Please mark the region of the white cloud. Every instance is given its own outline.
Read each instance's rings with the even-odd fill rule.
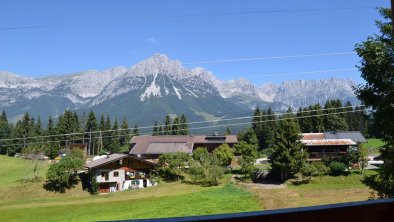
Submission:
[[[159,44],[159,40],[157,39],[153,36],[145,40],[148,42],[152,44]]]

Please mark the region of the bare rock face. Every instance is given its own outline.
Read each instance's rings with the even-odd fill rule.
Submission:
[[[212,116],[219,117],[235,116],[248,113],[257,106],[264,108],[270,107],[274,110],[281,111],[289,107],[296,108],[318,103],[324,104],[328,99],[339,99],[344,102],[349,101],[355,104],[359,103],[353,93],[352,87],[356,84],[348,79],[334,79],[286,81],[280,84],[268,83],[258,87],[244,78],[227,81],[222,81],[216,78],[213,73],[200,67],[189,69],[185,68],[180,61],[169,59],[166,55],[160,54],[155,55],[129,68],[123,67],[116,67],[102,71],[91,70],[67,75],[38,78],[23,77],[6,71],[0,71],[0,110],[4,109],[11,120],[17,120],[24,112],[28,112],[35,116],[40,115],[44,121],[50,115],[55,118],[66,109],[76,110],[80,112],[92,110],[98,113],[110,114],[114,117],[126,117],[132,121],[138,121],[145,118],[150,113],[157,116],[163,116],[168,113],[184,114],[194,120],[205,119]]]

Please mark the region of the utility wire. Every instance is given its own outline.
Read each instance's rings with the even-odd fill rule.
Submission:
[[[262,57],[242,58],[231,59],[213,60],[198,61],[186,62],[182,64],[200,64],[219,63],[223,63],[240,62],[249,61],[264,60],[285,59],[298,58],[313,57],[326,56],[347,55],[353,55],[357,53],[350,51],[346,51],[348,52],[341,52],[325,53],[307,54],[295,55],[275,56]]]
[[[35,139],[55,137],[70,136],[71,136],[100,133],[113,132],[117,131],[117,132],[133,130],[136,127],[129,127],[131,128],[123,129],[118,129],[98,131],[84,132],[79,133],[79,132],[64,134],[58,134],[42,136],[27,137],[23,137],[8,139],[1,139],[0,142],[5,141],[13,141],[18,140]],[[289,114],[289,112],[277,112],[277,113],[255,116],[247,116],[239,117],[224,119],[218,119],[212,120],[198,121],[186,123],[189,126],[195,124],[209,123],[218,122],[230,121],[237,120],[248,119],[256,117],[266,117],[279,116],[287,114]],[[364,105],[361,105],[357,106],[346,106],[335,108],[327,108],[312,110],[299,111],[295,111],[291,112],[293,114],[309,112],[313,112],[333,110],[355,108],[360,107],[364,107]],[[139,129],[143,129],[157,127],[164,127],[167,125],[161,124],[163,125],[159,125],[155,126],[156,125],[137,127]],[[179,126],[184,124],[180,123],[178,124],[171,124],[171,126]],[[191,129],[200,129],[198,128],[188,128]]]
[[[188,14],[181,15],[177,15],[158,17],[147,17],[137,21],[142,23],[144,19],[147,21],[154,20],[158,20],[160,21],[164,19],[178,19],[198,17],[226,16],[245,15],[257,15],[261,14],[284,13],[300,13],[311,12],[334,11],[358,10],[371,9],[376,9],[376,6],[362,6],[358,7],[349,7],[327,8],[303,9],[299,9],[277,10],[267,10],[245,11],[222,12],[212,13]],[[36,25],[20,26],[0,27],[0,31],[20,30],[27,29],[51,28],[69,26],[76,26],[79,24],[54,24],[52,25]]]
[[[210,13],[193,14],[181,15],[177,15],[169,17],[167,18],[181,18],[196,17],[217,16],[228,16],[239,15],[260,14],[282,13],[296,13],[311,12],[332,11],[352,10],[369,9],[376,9],[376,6],[363,6],[359,7],[352,7],[330,8],[326,8],[304,9],[300,9],[278,10],[264,10],[254,11],[232,12]]]
[[[188,65],[197,64],[220,63],[242,62],[246,61],[267,60],[281,59],[302,58],[312,57],[327,56],[350,55],[352,55],[356,53],[348,50],[344,52],[332,52],[326,53],[304,54],[295,55],[275,56],[262,57],[242,58],[233,59],[213,60],[206,60],[202,61],[186,62],[182,64]],[[73,73],[69,74],[37,75],[19,75],[15,74],[17,79],[19,77],[22,78],[32,78],[37,80],[47,78],[71,78],[77,74]],[[341,69],[324,70],[308,71],[304,72],[306,74],[311,73],[328,72],[333,71],[331,72],[348,71],[356,68],[343,68]],[[11,77],[4,76],[3,77],[0,72],[0,79],[8,79]],[[269,76],[280,76],[284,74],[270,74]],[[285,75],[291,75],[296,73],[289,73]],[[303,72],[299,72],[296,74],[302,74]],[[94,71],[100,72],[104,72],[96,70]]]
[[[309,71],[299,72],[281,73],[272,74],[254,75],[248,75],[245,77],[251,77],[255,78],[262,77],[266,77],[283,76],[295,75],[306,74],[310,74],[323,73],[327,73],[327,74],[335,72],[353,71],[358,70],[357,68],[344,68],[340,69],[323,70]]]
[[[169,132],[187,130],[193,130],[204,129],[215,128],[226,127],[231,126],[246,125],[254,123],[263,123],[279,121],[288,120],[300,119],[324,116],[334,115],[348,113],[362,112],[365,110],[354,110],[350,111],[345,111],[333,113],[328,113],[311,115],[307,116],[299,116],[283,118],[267,120],[243,122],[241,123],[237,123],[225,124],[213,126],[209,126],[195,127],[187,129],[169,130]],[[60,140],[50,141],[35,142],[27,143],[12,144],[0,145],[0,147],[17,146],[27,145],[42,144],[48,143],[63,142],[69,141],[84,140],[89,140],[89,138],[73,138]],[[103,136],[100,138],[109,138],[127,136],[132,136],[135,134],[131,134],[127,135],[119,135]],[[154,132],[152,130],[151,132],[147,132],[139,133],[139,135],[150,135]],[[97,139],[101,137],[99,136],[95,136],[97,137],[92,137],[92,139]],[[284,115],[289,114],[291,113],[284,113]]]

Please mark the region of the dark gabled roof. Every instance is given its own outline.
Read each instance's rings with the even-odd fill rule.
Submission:
[[[163,135],[161,136],[134,136],[130,141],[131,144],[134,144],[134,147],[130,150],[129,154],[137,155],[138,154],[156,154],[173,153],[178,152],[192,153],[194,144],[221,144],[226,143],[233,144],[238,142],[236,135],[216,136],[208,136],[200,135],[196,136],[184,135]]]
[[[193,136],[135,136],[131,139],[130,143],[135,144],[133,148],[130,150],[129,154],[157,154],[170,153],[179,151],[182,152],[191,153],[193,146]]]
[[[142,159],[136,158],[132,156],[129,156],[129,154],[110,154],[112,155],[108,155],[108,157],[103,158],[89,162],[85,164],[85,167],[89,169],[89,170],[115,161],[125,158],[130,158],[143,162],[153,165],[156,163]]]
[[[238,143],[237,136],[235,135],[214,136],[197,135],[195,136],[193,136],[194,143],[202,144],[207,143],[215,143],[220,144],[224,143],[231,144]]]
[[[128,154],[111,154],[106,157],[89,162],[85,164],[85,167],[90,169],[95,168],[102,165],[122,159],[128,156]]]
[[[358,131],[347,131],[345,132],[324,132],[324,137],[327,139],[350,139],[355,142],[358,143],[362,143],[367,142],[364,136]]]
[[[155,142],[153,143],[149,143],[149,144],[146,150],[145,154],[158,154],[171,153],[180,152],[191,153],[193,148],[193,143],[191,142],[185,142],[187,143],[179,142],[172,143],[170,142],[161,143],[159,142]]]

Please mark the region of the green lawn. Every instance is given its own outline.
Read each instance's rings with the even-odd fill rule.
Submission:
[[[253,193],[255,197],[259,199],[262,208],[267,209],[276,209],[293,207],[310,206],[347,202],[366,200],[370,197],[370,192],[369,188],[362,184],[361,179],[365,176],[356,171],[347,176],[338,176],[334,177],[330,176],[325,176],[314,178],[308,183],[305,184],[295,185],[289,180],[286,184],[286,188],[276,189],[260,189],[250,186],[247,189]],[[377,172],[364,170],[364,174],[372,174]]]
[[[314,178],[307,184],[295,185],[290,182],[286,183],[286,188],[274,189],[266,189],[256,186],[235,185],[230,181],[231,175],[226,175],[221,185],[214,187],[206,187],[191,185],[179,182],[169,183],[161,182],[158,186],[145,189],[120,192],[103,195],[91,195],[82,189],[79,185],[63,194],[48,192],[42,188],[43,182],[30,182],[26,183],[18,182],[20,178],[33,176],[33,162],[11,157],[0,156],[0,172],[2,176],[0,180],[0,214],[1,221],[83,221],[170,217],[227,213],[306,206],[365,200],[369,197],[370,191],[360,180],[364,177],[360,173],[354,172],[347,176],[340,176],[336,177],[326,176]],[[41,164],[39,170],[40,174],[45,175],[48,164]],[[376,172],[366,170],[364,174],[371,174]],[[262,168],[268,167],[262,164]]]
[[[171,183],[160,182],[158,186],[145,189],[112,193],[108,195],[91,195],[81,189],[80,185],[62,194],[49,192],[42,189],[43,182],[29,183],[17,182],[21,177],[32,176],[32,162],[11,157],[0,156],[2,183],[0,190],[0,209],[1,221],[85,221],[164,217],[184,216],[262,210],[261,206],[256,198],[249,192],[230,183],[230,174],[224,179],[222,185],[215,187],[206,187],[184,184],[179,182]],[[40,172],[43,176],[48,166],[44,164]]]
[[[363,174],[358,171],[352,171],[352,173],[348,175],[338,176],[327,176],[329,175],[318,177],[314,177],[309,183],[300,185],[296,185],[290,182],[287,183],[289,189],[300,190],[326,190],[333,189],[333,190],[337,189],[360,188],[367,188],[361,181],[365,175],[375,174],[376,172],[372,170],[364,170]]]
[[[140,198],[133,198],[129,200],[116,200],[117,195],[106,198],[106,201],[99,201],[94,198],[90,198],[91,202],[79,202],[78,198],[61,203],[57,202],[49,205],[40,203],[32,205],[27,203],[27,208],[18,204],[15,207],[11,206],[0,209],[0,213],[3,221],[81,221],[104,220],[147,218],[197,215],[220,213],[237,212],[257,210],[261,209],[259,205],[251,196],[248,192],[230,185],[227,185],[223,187],[204,190],[187,194],[162,196],[156,196]],[[132,192],[136,193],[140,191],[124,191],[128,193]],[[100,196],[96,199],[102,199]],[[176,190],[171,191],[176,193]]]
[[[33,178],[34,175],[33,170],[37,163],[37,171],[39,176],[44,177],[47,169],[48,165],[41,162],[36,162],[32,161],[24,160],[20,158],[8,157],[9,156],[0,155],[0,189],[13,186],[18,185],[16,182],[17,180]]]
[[[385,143],[380,139],[367,139],[367,143],[362,144],[368,149],[368,153],[371,155],[378,155],[379,153],[379,148],[383,146]]]

